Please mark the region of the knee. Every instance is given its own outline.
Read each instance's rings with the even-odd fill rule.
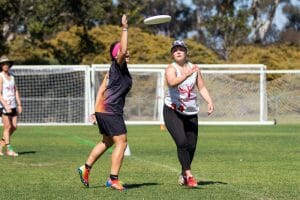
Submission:
[[[183,140],[178,142],[177,143],[177,148],[181,150],[187,150],[189,146],[187,141]]]
[[[125,150],[127,146],[127,141],[121,140],[123,141],[119,141],[115,143],[116,147],[120,149],[124,149]]]
[[[109,148],[113,145],[113,141],[103,140],[102,139],[102,143],[107,147],[105,148]]]
[[[16,130],[17,128],[17,126],[11,126],[10,131],[12,132]]]
[[[125,141],[123,141],[116,144],[116,145],[123,149],[126,149],[127,145],[127,142]]]
[[[8,131],[11,131],[12,130],[12,126],[9,124],[5,125],[4,124],[4,129]]]

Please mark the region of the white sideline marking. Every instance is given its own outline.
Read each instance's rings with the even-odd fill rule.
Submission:
[[[273,198],[267,197],[264,195],[260,193],[253,192],[248,190],[240,189],[239,188],[235,186],[230,184],[226,184],[226,188],[230,189],[232,191],[237,192],[241,194],[245,194],[252,197],[263,200],[273,200]],[[147,163],[153,165],[166,169],[179,175],[180,171],[173,167],[163,164],[158,163],[156,162],[143,159],[136,156],[131,155],[130,157],[141,162]],[[78,140],[89,141],[77,136],[76,136]],[[202,179],[200,180],[207,181],[212,180],[210,179]],[[196,176],[196,177],[200,177],[197,173]],[[88,142],[92,143],[92,141],[90,141]]]
[[[180,171],[175,168],[172,167],[167,165],[162,164],[147,160],[139,158],[140,157],[134,156],[131,155],[131,158],[133,158],[139,161],[151,164],[151,165],[155,165],[159,167],[162,167],[168,169],[168,170],[173,172],[178,173],[179,176]]]
[[[254,197],[258,199],[266,200],[272,200],[272,198],[267,197],[262,194],[246,190],[237,188],[236,186],[230,184],[226,184],[226,187],[231,190],[237,192],[248,195]],[[131,157],[139,161],[151,164],[152,165],[153,165],[167,169],[169,171],[175,172],[175,173],[179,174],[180,172],[180,171],[173,167],[166,165],[151,161],[139,158],[139,157],[130,155],[132,156]],[[208,181],[212,179],[203,179],[203,178],[199,181]],[[200,177],[197,173],[196,176],[196,177]]]
[[[56,165],[56,163],[31,163],[27,164],[29,163],[18,162],[14,162],[12,163],[20,165],[25,166],[40,167],[43,167]]]

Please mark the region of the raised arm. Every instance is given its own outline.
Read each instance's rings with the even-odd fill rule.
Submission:
[[[118,55],[117,62],[120,64],[122,64],[124,61],[125,60],[128,47],[128,27],[127,18],[125,14],[122,17],[122,30],[120,43],[121,45],[119,56]]]

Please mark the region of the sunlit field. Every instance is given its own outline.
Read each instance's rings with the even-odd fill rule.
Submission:
[[[128,139],[131,155],[125,157],[120,176],[121,181],[125,183],[127,190],[123,191],[117,191],[106,188],[104,184],[110,172],[110,159],[111,151],[106,152],[93,167],[90,177],[90,188],[84,188],[79,179],[76,168],[84,163],[91,149],[100,139],[96,126],[20,126],[11,139],[15,150],[20,153],[19,157],[0,157],[1,176],[0,187],[1,194],[0,199],[137,199],[257,199],[300,199],[300,125],[276,125],[274,126],[200,126],[197,150],[192,167],[193,172],[199,183],[199,188],[191,189],[178,185],[177,181],[180,169],[176,154],[176,148],[168,132],[160,130],[159,126],[128,126]]]

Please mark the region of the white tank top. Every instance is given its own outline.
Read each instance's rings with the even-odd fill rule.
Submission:
[[[3,98],[7,103],[10,107],[11,108],[16,108],[16,104],[15,87],[15,81],[13,76],[11,75],[10,74],[11,79],[10,80],[6,79],[4,74],[2,73],[0,73],[0,75],[2,79],[2,96]],[[4,107],[1,102],[0,105],[0,107],[2,108]]]
[[[185,80],[178,85],[173,87],[168,86],[165,96],[165,105],[185,115],[194,115],[198,113],[199,109],[197,102],[196,84],[197,82],[197,72],[195,72]],[[175,68],[177,77],[181,76],[180,69],[179,71],[179,66],[175,62],[171,65]],[[192,68],[192,63],[187,63],[188,67]]]

